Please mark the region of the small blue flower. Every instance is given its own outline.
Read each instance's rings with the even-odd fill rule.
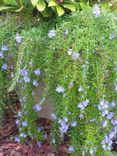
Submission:
[[[77,126],[77,122],[75,120],[73,123],[72,121],[71,127],[76,127]]]
[[[58,117],[54,114],[51,115],[52,119],[56,120],[57,118]]]
[[[102,126],[105,127],[107,126],[107,121],[106,120],[102,122]]]
[[[53,145],[54,144],[56,143],[56,142],[54,138],[52,140]]]
[[[17,43],[21,43],[22,39],[22,38],[23,37],[18,34],[16,34],[15,39]]]
[[[22,113],[19,109],[18,113],[18,117],[22,117]]]
[[[116,38],[117,37],[113,34],[110,34],[109,39],[112,40]]]
[[[115,84],[115,91],[117,91],[117,84]]]
[[[7,70],[8,67],[7,64],[3,64],[2,66],[2,70]]]
[[[37,87],[39,85],[39,81],[38,83],[35,79],[33,82],[33,85]]]
[[[113,112],[109,112],[107,115],[107,119],[111,120],[114,114]]]
[[[56,92],[61,93],[63,93],[65,90],[63,86],[59,86],[56,88]]]
[[[25,69],[21,69],[20,71],[20,75],[25,76],[29,75],[28,74],[28,70],[24,68]]]
[[[59,121],[57,122],[59,122],[61,126],[60,125],[59,129],[61,133],[61,134],[66,133],[69,127],[68,126],[64,120],[59,119]]]
[[[20,123],[19,119],[16,119],[16,124],[19,125],[20,125]]]
[[[23,81],[27,83],[30,82],[30,78],[27,76],[26,75],[23,79],[25,80]]]
[[[80,55],[79,53],[73,52],[71,56],[73,60],[75,60],[79,59]]]
[[[42,107],[40,104],[37,104],[32,108],[37,112],[41,111]]]
[[[73,52],[72,49],[68,49],[67,53],[68,53],[69,56],[71,56]]]
[[[15,142],[18,142],[19,144],[20,141],[19,137],[16,136],[15,138]]]
[[[90,149],[89,152],[92,156],[94,154],[94,150],[92,149]]]
[[[22,122],[22,126],[27,127],[25,126],[29,126],[28,125],[27,121],[23,121],[25,122]]]
[[[93,7],[93,14],[96,16],[94,17],[98,17],[101,13],[101,11],[98,4],[95,4]]]
[[[56,31],[54,29],[50,29],[52,30],[49,30],[48,35],[49,38],[55,38],[56,34]]]
[[[25,138],[28,136],[24,133],[22,133],[21,132],[20,137]]]
[[[68,148],[69,153],[73,153],[75,150],[73,146],[69,146],[69,150]]]
[[[84,91],[83,87],[81,86],[79,86],[78,91],[80,92]]]
[[[41,73],[40,69],[37,69],[34,71],[35,75],[39,76]]]
[[[8,47],[9,46],[3,45],[1,49],[3,52],[4,50],[4,52],[9,50]]]
[[[2,51],[0,51],[0,58],[4,58],[4,55]]]
[[[42,144],[42,142],[37,142],[38,149],[39,148],[41,148]]]

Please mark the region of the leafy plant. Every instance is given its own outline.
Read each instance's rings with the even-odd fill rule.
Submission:
[[[117,58],[116,54],[117,48],[117,30],[116,26],[117,24],[116,15],[112,14],[106,14],[101,13],[100,15],[92,14],[92,12],[95,13],[94,10],[91,12],[87,10],[78,12],[71,17],[72,18],[68,17],[68,22],[64,21],[58,29],[56,29],[54,35],[49,33],[49,37],[51,38],[50,49],[46,58],[48,64],[46,68],[47,68],[47,74],[46,72],[47,81],[49,85],[50,91],[53,96],[54,100],[55,115],[54,116],[55,122],[53,130],[53,138],[58,141],[58,134],[63,138],[64,133],[68,132],[71,139],[69,151],[73,156],[88,155],[96,155],[105,156],[109,155],[109,151],[112,147],[112,140],[110,140],[114,137],[110,134],[115,134],[114,126],[112,121],[116,120],[116,110],[115,110],[117,102],[116,74]]]
[[[0,6],[0,11],[12,11],[19,12],[26,9],[31,8],[28,10],[32,10],[32,8],[30,0],[3,0],[3,2]]]
[[[82,11],[78,11],[70,16],[64,17],[64,21],[57,21],[53,20],[49,22],[40,20],[35,22],[34,25],[27,23],[21,30],[17,29],[17,26],[11,27],[12,33],[15,34],[15,39],[10,31],[6,30],[7,34],[9,38],[10,50],[14,57],[16,62],[15,66],[14,75],[10,84],[9,91],[16,89],[20,99],[21,105],[21,109],[18,113],[16,123],[18,124],[20,133],[16,141],[25,141],[27,137],[31,137],[40,141],[44,141],[44,135],[43,131],[37,122],[38,117],[47,96],[49,96],[54,102],[54,111],[52,115],[54,121],[52,133],[52,142],[55,146],[64,139],[64,135],[68,135],[70,139],[68,152],[73,156],[90,155],[95,155],[104,156],[111,155],[110,151],[112,148],[112,140],[115,133],[116,132],[114,128],[117,126],[116,114],[117,96],[117,75],[116,71],[117,67],[117,57],[116,53],[117,49],[117,17],[116,13],[109,13],[101,10],[101,9],[97,4],[92,8],[90,8],[87,2],[87,8]],[[38,101],[35,97],[38,90],[43,91]],[[41,90],[41,84],[44,84],[43,90]]]

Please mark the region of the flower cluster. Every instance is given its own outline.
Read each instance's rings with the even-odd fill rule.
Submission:
[[[52,39],[53,37],[54,39],[56,35],[56,31],[54,29],[50,29],[52,30],[49,30],[48,35],[48,37]]]
[[[2,45],[0,53],[0,59],[4,59],[5,55],[5,54],[9,49],[7,45]],[[4,71],[8,69],[8,65],[5,63],[3,63],[1,67],[2,70]],[[4,62],[4,61],[3,60],[3,62]]]
[[[78,104],[77,107],[80,108],[81,111],[84,111],[85,107],[87,107],[89,103],[89,100],[87,99],[83,101]]]
[[[70,55],[73,60],[78,60],[80,58],[80,54],[77,52],[73,52],[72,49],[68,49],[67,54],[68,52],[69,57]]]
[[[65,89],[63,86],[59,86],[56,88],[56,92],[60,93],[64,93]]]
[[[93,15],[94,13],[95,17],[98,17],[101,13],[101,12],[100,8],[98,4],[95,4],[93,7]]]

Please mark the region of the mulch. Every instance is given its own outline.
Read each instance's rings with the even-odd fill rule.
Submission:
[[[2,127],[0,129],[0,156],[69,156],[68,151],[68,141],[65,137],[65,141],[62,142],[57,148],[57,149],[54,148],[51,143],[50,133],[52,125],[52,121],[51,121],[48,119],[42,119],[44,118],[39,119],[39,124],[42,128],[43,126],[44,131],[47,136],[45,140],[42,144],[41,147],[37,146],[37,145],[36,141],[31,139],[32,138],[27,139],[27,142],[24,144],[16,143],[15,140],[15,136],[18,135],[18,128],[15,121],[16,120],[15,113],[13,112],[17,112],[20,108],[20,103],[19,103],[17,95],[13,92],[10,92],[7,99],[9,101],[11,101],[12,105],[6,105],[5,109],[6,109],[5,113],[6,112]],[[13,111],[12,109],[13,107]],[[7,101],[6,102],[7,104]]]
[[[51,141],[50,132],[51,134],[52,121],[48,119],[42,118],[40,118],[38,122],[41,128],[42,126],[45,133],[47,136],[45,140],[42,144],[41,147],[37,146],[37,142],[34,140],[30,138],[28,138],[26,143],[24,144],[16,143],[15,140],[15,136],[18,135],[18,128],[15,121],[16,121],[15,113],[13,112],[17,112],[20,108],[20,104],[18,100],[17,100],[18,98],[15,92],[10,92],[7,99],[9,101],[11,101],[12,105],[6,105],[5,109],[6,109],[5,113],[6,113],[5,117],[3,121],[3,124],[0,129],[0,156],[69,156],[68,149],[69,139],[66,135],[64,138],[61,143],[56,149],[52,146]],[[117,151],[117,144],[113,144],[113,151]],[[12,109],[13,107],[13,111]],[[6,102],[7,104],[7,101]]]

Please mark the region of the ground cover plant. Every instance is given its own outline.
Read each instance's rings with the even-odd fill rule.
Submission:
[[[117,130],[117,95],[117,57],[116,53],[117,49],[117,14],[105,12],[100,9],[98,5],[96,5],[92,8],[88,7],[82,11],[78,11],[72,15],[63,17],[63,19],[56,19],[51,21],[34,18],[33,24],[30,19],[17,24],[20,18],[17,18],[8,24],[5,29],[3,25],[0,32],[1,36],[1,77],[5,78],[4,74],[7,73],[7,91],[16,90],[21,104],[21,110],[18,111],[16,123],[19,127],[19,136],[16,136],[15,141],[20,142],[25,142],[28,137],[34,138],[40,147],[46,137],[41,127],[38,127],[37,119],[47,97],[51,98],[54,104],[54,110],[52,117],[54,121],[51,137],[51,142],[55,147],[63,140],[66,133],[70,139],[68,153],[73,156],[90,155],[96,155],[103,156],[112,155],[111,151],[113,144],[114,137],[116,136]],[[44,88],[42,92],[42,96],[38,102],[35,98],[36,91],[41,89],[41,84],[44,84]],[[5,87],[3,79],[0,84]],[[6,50],[5,59],[2,57]],[[116,139],[114,143],[116,145]]]

